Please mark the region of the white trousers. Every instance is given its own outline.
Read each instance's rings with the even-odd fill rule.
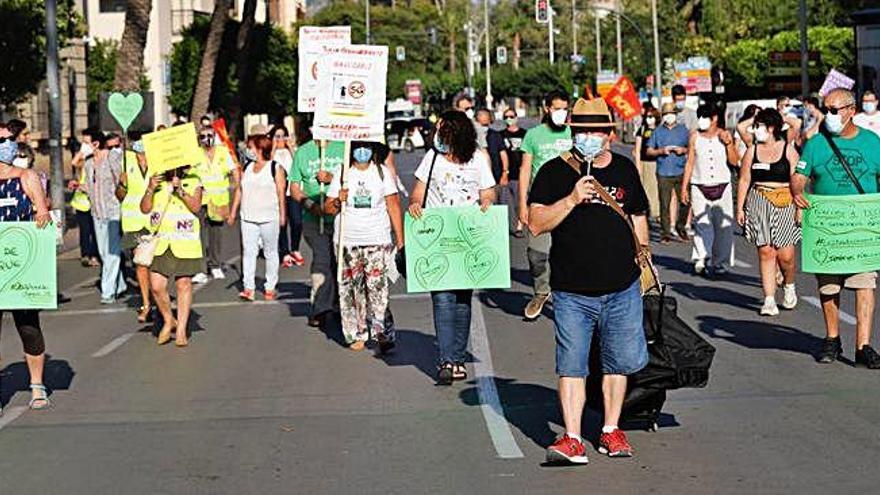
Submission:
[[[715,268],[728,268],[734,264],[734,242],[732,189],[735,185],[731,184],[725,190],[723,194],[719,199],[712,201],[706,198],[697,186],[692,185],[690,190],[693,218],[692,225],[694,232],[693,241],[692,260],[706,262],[710,260]]]
[[[278,241],[280,228],[278,220],[262,223],[255,223],[241,220],[242,242],[242,280],[244,289],[255,290],[255,276],[257,259],[261,242],[264,255],[266,268],[266,275],[265,290],[275,290],[278,281],[279,269]]]

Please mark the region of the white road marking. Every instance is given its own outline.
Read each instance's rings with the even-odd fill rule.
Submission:
[[[755,268],[754,267],[754,266],[747,262],[739,259],[735,259],[735,266],[740,267],[747,269]]]
[[[857,319],[853,316],[843,311],[839,311],[839,320],[851,325],[856,325]],[[818,298],[811,296],[799,296],[801,300],[806,302],[820,309],[821,311],[821,303]]]
[[[524,457],[514,438],[509,425],[505,417],[494,380],[494,372],[491,354],[481,302],[475,293],[472,299],[472,311],[470,340],[472,352],[475,358],[474,368],[476,377],[481,410],[498,457],[505,459],[512,459]]]
[[[134,336],[136,335],[136,332],[131,332],[119,336],[103,347],[94,353],[90,357],[97,358],[103,357],[108,355],[121,346]]]
[[[8,407],[4,409],[2,415],[0,415],[0,430],[7,426],[11,423],[16,419],[29,408],[25,406],[15,406],[13,407]]]

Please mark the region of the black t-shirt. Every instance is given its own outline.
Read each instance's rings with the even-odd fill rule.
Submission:
[[[644,123],[639,129],[635,135],[642,138],[641,145],[640,153],[640,157],[642,161],[654,161],[657,159],[654,157],[650,157],[647,153],[649,140],[655,129],[650,128]]]
[[[499,131],[490,128],[488,129],[486,138],[487,142],[487,151],[491,160],[491,167],[496,183],[499,181],[503,170],[500,153],[505,150],[502,138]]]
[[[523,154],[521,146],[527,130],[519,127],[516,131],[512,131],[505,129],[501,131],[501,135],[508,158],[509,164],[509,180],[518,180]]]
[[[630,286],[641,274],[635,260],[635,247],[630,227],[616,212],[596,197],[591,204],[578,205],[551,233],[552,241],[550,256],[551,277],[550,286],[554,290],[597,296],[620,291]],[[644,214],[649,209],[648,200],[633,162],[624,156],[613,153],[611,162],[606,168],[592,168],[592,174],[618,202],[627,214]],[[549,206],[570,194],[576,183],[582,176],[559,156],[542,166],[533,182],[528,203],[536,203]]]

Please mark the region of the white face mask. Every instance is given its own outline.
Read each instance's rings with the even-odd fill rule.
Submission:
[[[699,118],[698,121],[698,127],[700,131],[704,131],[708,130],[711,126],[711,118],[707,118],[703,117],[705,118]]]
[[[647,117],[646,120],[646,124],[650,126],[652,126],[656,125],[656,118],[654,117]]]
[[[836,135],[842,132],[846,124],[843,120],[841,114],[832,114],[828,113],[825,117],[824,123],[826,127],[831,133]]]
[[[473,120],[475,115],[475,113],[473,109],[472,108],[465,110],[465,114],[468,118],[469,119]]]
[[[558,109],[551,112],[551,119],[553,123],[557,126],[561,126],[565,125],[568,114],[568,109]]]
[[[766,142],[769,138],[769,132],[765,126],[760,126],[755,128],[754,132],[755,140],[761,143]]]
[[[671,114],[665,114],[663,117],[663,122],[670,126],[674,125],[677,121],[677,118],[676,114],[675,114],[669,113]]]

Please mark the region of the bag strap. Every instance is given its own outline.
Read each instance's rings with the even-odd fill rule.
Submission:
[[[820,132],[824,137],[851,181],[854,185],[859,194],[865,194],[865,191],[852,170],[845,158],[836,144],[833,140],[828,131],[823,128]]]
[[[429,193],[429,188],[431,181],[433,173],[435,163],[439,154],[435,149],[434,153],[429,170],[429,174],[428,174],[424,196],[422,200],[422,208],[425,208],[426,206],[427,197]]]

